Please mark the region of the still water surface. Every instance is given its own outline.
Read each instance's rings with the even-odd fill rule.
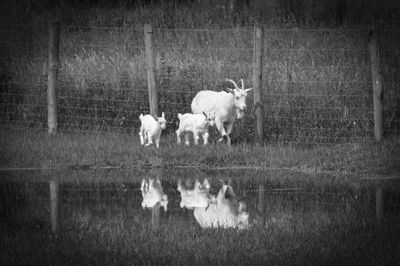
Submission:
[[[1,188],[1,209],[3,220],[3,226],[9,227],[13,230],[23,229],[61,231],[72,226],[85,227],[93,217],[107,220],[117,216],[125,222],[148,223],[157,226],[174,226],[174,220],[184,221],[188,226],[199,227],[193,215],[193,211],[180,207],[181,198],[176,186],[180,178],[187,187],[192,187],[196,179],[200,181],[208,180],[210,184],[210,195],[217,195],[223,184],[229,181],[238,199],[246,203],[250,225],[270,227],[290,223],[300,213],[318,221],[331,221],[339,216],[367,220],[374,219],[378,220],[400,215],[400,182],[396,179],[362,180],[358,177],[346,175],[308,174],[285,170],[262,171],[258,170],[212,170],[190,169],[113,169],[115,170],[79,171],[41,171],[3,172],[0,180]],[[142,208],[141,182],[143,178],[160,179],[164,192],[168,197],[168,207],[167,211]]]

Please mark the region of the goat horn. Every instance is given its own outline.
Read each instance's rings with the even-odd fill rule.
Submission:
[[[230,79],[228,79],[226,78],[225,80],[230,82],[234,85],[236,89],[239,89],[237,84],[236,83],[236,82]]]
[[[241,80],[242,90],[246,89],[244,87],[244,82],[242,78]]]

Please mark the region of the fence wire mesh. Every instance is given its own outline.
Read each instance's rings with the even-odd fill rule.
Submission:
[[[264,130],[266,142],[331,143],[363,140],[373,137],[373,96],[370,60],[368,45],[369,32],[365,29],[265,29],[263,65]],[[136,132],[140,126],[139,113],[149,113],[149,102],[143,28],[80,27],[61,27],[60,65],[58,82],[59,98],[58,122],[60,131],[82,130],[99,131]],[[207,89],[221,91],[232,84],[224,81],[226,77],[238,81],[243,78],[246,87],[252,87],[253,28],[243,28],[218,30],[198,29],[159,29],[154,29],[154,49],[156,56],[156,72],[159,95],[159,110],[165,112],[169,121],[168,130],[173,133],[177,125],[177,113],[190,112],[191,101],[198,90]],[[1,125],[20,128],[38,127],[47,128],[47,105],[46,100],[48,61],[48,26],[2,25],[0,31],[5,38],[0,42]],[[400,30],[380,30],[380,54],[384,87],[384,134],[398,136],[400,127],[400,96],[399,85],[400,51],[399,47]],[[253,99],[251,93],[247,102],[249,106],[244,119],[235,124],[232,138],[240,141],[251,141],[254,137],[254,126]]]

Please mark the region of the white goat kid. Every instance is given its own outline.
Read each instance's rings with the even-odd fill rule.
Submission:
[[[162,116],[160,117],[156,117],[156,118],[151,115],[146,115],[140,114],[139,118],[141,122],[141,125],[139,133],[141,145],[147,146],[152,145],[154,141],[157,148],[159,148],[160,141],[161,135],[161,131],[166,128],[166,121],[164,112],[162,112]]]
[[[189,133],[190,131],[193,135],[195,145],[197,145],[201,134],[205,146],[208,142],[209,135],[208,130],[209,126],[215,126],[215,113],[208,112],[208,113],[203,112],[200,114],[195,114],[187,113],[183,115],[179,113],[177,116],[180,121],[178,130],[176,131],[177,139],[177,143],[180,144],[181,142],[181,136],[184,132],[185,138],[185,145],[189,145]]]
[[[206,228],[213,227],[232,228],[236,228],[241,229],[248,228],[249,224],[249,215],[246,210],[246,206],[244,202],[239,202],[236,197],[231,186],[224,184],[220,190],[217,197],[215,204],[211,204],[206,208],[194,208],[194,217],[201,227]]]
[[[229,88],[228,89],[230,93],[222,91],[218,92],[206,90],[198,92],[194,98],[191,105],[192,112],[195,114],[200,114],[203,112],[215,112],[215,124],[222,137],[219,141],[222,141],[225,137],[227,140],[227,144],[230,145],[231,141],[229,135],[231,133],[233,125],[236,119],[240,119],[243,118],[246,107],[246,99],[248,91],[252,90],[252,88],[245,89],[243,79],[241,81],[242,88],[238,87],[235,81],[229,79],[225,79],[233,84],[235,88],[233,90]]]
[[[142,208],[153,208],[156,204],[160,204],[164,209],[164,211],[167,211],[168,197],[163,191],[160,180],[158,178],[154,179],[150,178],[151,179],[142,179],[141,188],[140,187],[142,194],[143,199],[142,204]]]
[[[209,194],[210,184],[206,178],[201,184],[198,180],[195,181],[194,188],[190,189],[184,188],[182,184],[182,179],[178,180],[178,185],[177,190],[181,193],[181,198],[180,207],[182,208],[186,207],[188,209],[199,208],[197,207],[203,208],[207,208],[210,203],[215,203],[215,197]]]

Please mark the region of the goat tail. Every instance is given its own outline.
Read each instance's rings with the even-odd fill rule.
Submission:
[[[142,113],[139,115],[140,122],[141,120],[142,122],[143,117],[144,117]]]
[[[180,121],[182,117],[182,114],[180,113],[178,113],[177,116]]]

